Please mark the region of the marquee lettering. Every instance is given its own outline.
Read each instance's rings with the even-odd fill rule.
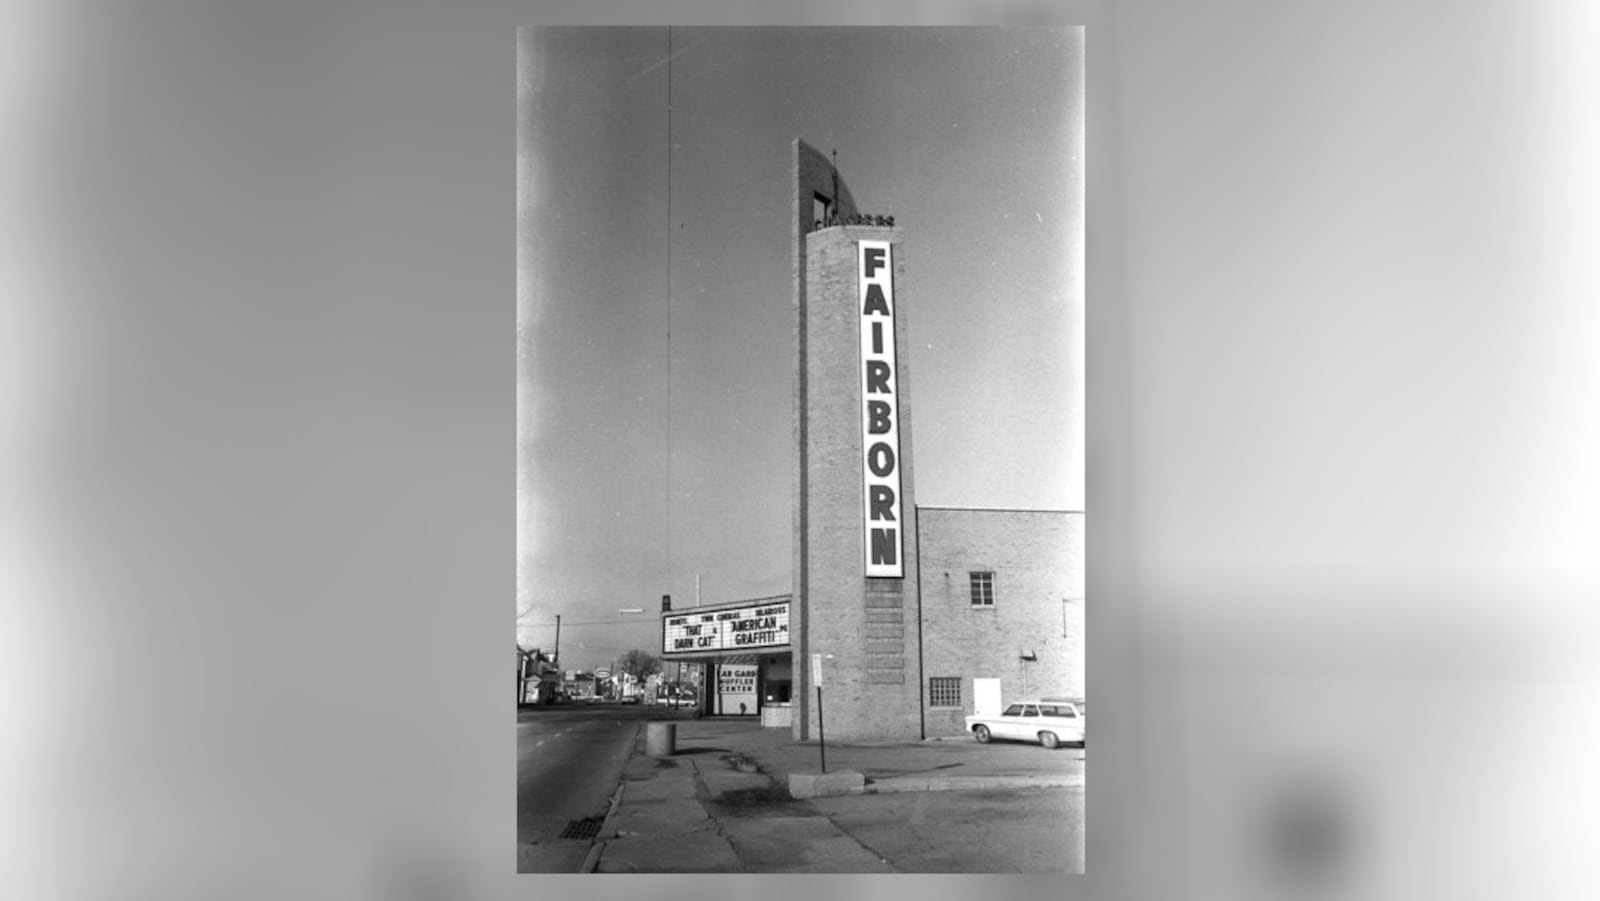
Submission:
[[[893,244],[887,241],[858,241],[858,296],[860,319],[863,537],[865,576],[880,578],[903,578],[900,519],[901,478],[899,468],[900,454],[894,321]]]
[[[874,528],[871,532],[871,561],[873,565],[890,566],[897,566],[896,555],[898,544],[898,530],[892,529]]]
[[[883,293],[882,286],[877,284],[872,284],[868,286],[863,308],[863,315],[881,314],[886,316],[890,315],[890,309]]]
[[[663,649],[664,653],[713,651],[737,648],[757,648],[771,646],[784,646],[788,644],[788,602],[751,607],[735,608],[692,616],[673,616],[663,618]]]
[[[895,473],[895,459],[893,449],[886,443],[880,442],[873,445],[867,455],[869,468],[873,474],[882,477],[886,477]]]
[[[887,433],[892,425],[890,418],[891,407],[888,403],[880,400],[871,400],[867,402],[868,414],[868,434],[879,435]]]
[[[871,497],[871,510],[869,518],[874,521],[881,520],[894,521],[895,517],[892,509],[895,498],[893,490],[883,485],[871,485],[870,489]]]

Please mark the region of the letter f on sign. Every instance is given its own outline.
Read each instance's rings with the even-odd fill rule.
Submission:
[[[865,277],[874,279],[876,271],[884,266],[884,249],[880,247],[871,247],[863,249],[864,259]]]

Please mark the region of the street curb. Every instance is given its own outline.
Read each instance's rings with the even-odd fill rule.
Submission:
[[[988,777],[925,779],[896,777],[890,779],[869,783],[864,788],[864,794],[910,792],[980,790],[1029,788],[1082,787],[1086,781],[1082,778]]]
[[[601,824],[600,834],[607,834],[619,808],[625,786],[626,767],[638,754],[638,728],[634,734],[634,745],[624,765],[624,775],[613,794],[608,811]],[[588,853],[579,873],[588,874],[595,872],[607,842],[597,840]]]
[[[593,874],[595,871],[604,848],[604,842],[597,842],[591,848],[582,866],[578,872],[581,874]]]
[[[606,842],[597,840],[591,847],[579,872],[583,874],[594,873],[605,848]],[[600,829],[601,834],[607,834],[620,804],[624,789],[624,784],[619,784],[613,794],[608,812],[602,822]]]

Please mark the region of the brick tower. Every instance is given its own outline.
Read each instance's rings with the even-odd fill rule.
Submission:
[[[812,655],[822,654],[825,737],[846,740],[921,739],[917,537],[914,501],[905,281],[900,232],[889,216],[862,214],[832,162],[816,149],[795,140],[794,297],[796,340],[793,602],[791,626],[796,715],[792,728],[796,740],[817,737],[817,698],[812,676]]]

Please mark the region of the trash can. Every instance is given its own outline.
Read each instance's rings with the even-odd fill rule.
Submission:
[[[648,722],[647,727],[647,735],[646,750],[647,756],[655,758],[674,756],[675,752],[675,742],[676,722]]]

